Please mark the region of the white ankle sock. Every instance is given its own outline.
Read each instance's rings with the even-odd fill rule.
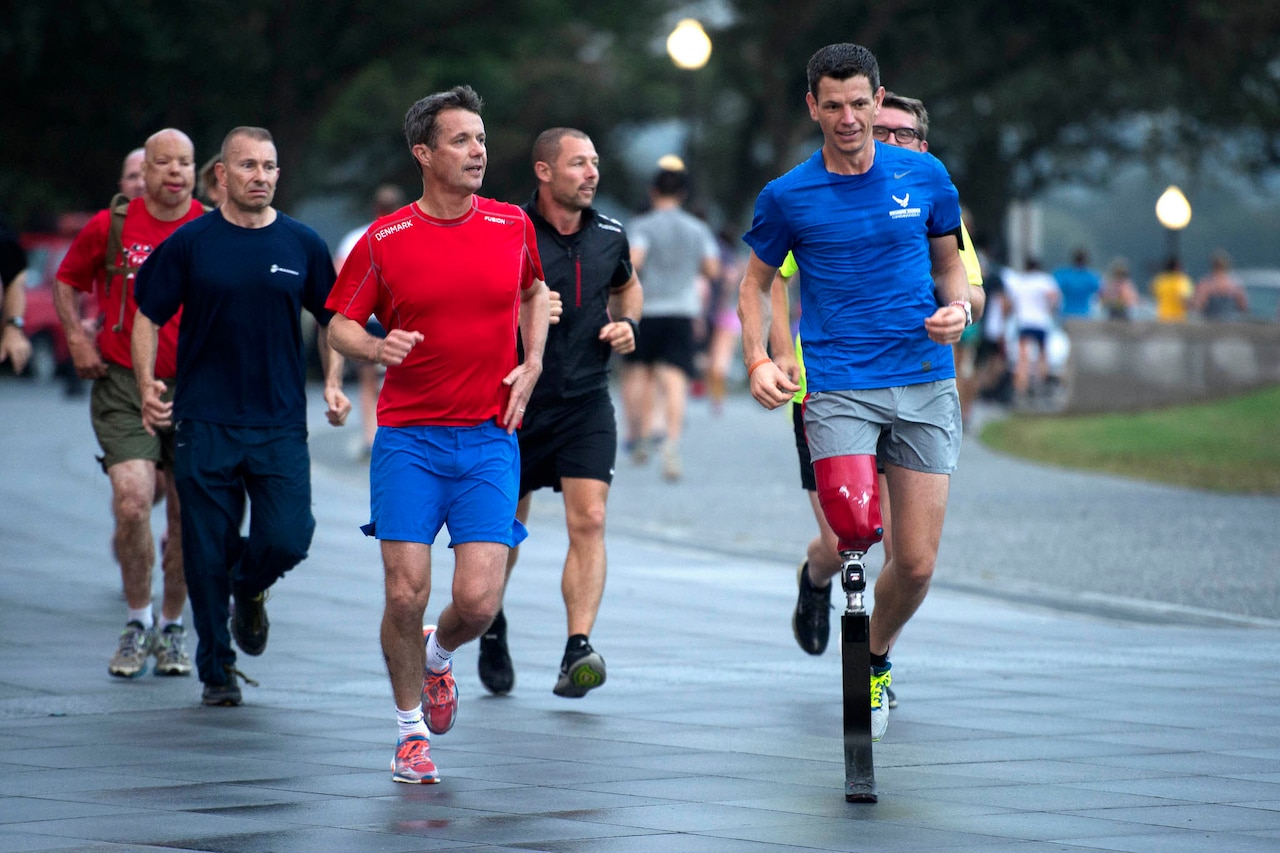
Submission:
[[[177,625],[181,628],[183,624],[182,617],[174,620],[167,619],[162,613],[157,622],[157,629],[158,633],[162,633],[171,625]]]
[[[127,621],[135,621],[141,624],[145,629],[150,630],[154,625],[154,616],[151,608],[149,605],[145,608],[136,610],[132,608],[127,608]]]
[[[438,630],[431,633],[426,646],[426,667],[436,673],[443,673],[448,671],[451,665],[453,651],[444,649],[438,642]]]
[[[408,736],[418,734],[429,736],[425,723],[421,703],[416,708],[409,710],[396,709],[396,713],[398,725],[398,737],[402,739]]]

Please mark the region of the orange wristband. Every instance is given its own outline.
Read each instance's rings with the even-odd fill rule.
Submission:
[[[752,364],[748,369],[748,380],[756,369],[762,365],[771,361],[770,357],[765,357]]]

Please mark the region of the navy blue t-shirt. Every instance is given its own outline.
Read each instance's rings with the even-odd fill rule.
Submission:
[[[326,243],[311,228],[279,212],[272,225],[255,230],[228,223],[218,209],[178,229],[153,252],[136,275],[135,292],[140,311],[159,326],[182,308],[178,345],[174,417],[240,426],[270,426],[305,423],[305,360],[301,326],[301,310],[305,308],[326,326],[333,314],[323,308],[336,276]]]

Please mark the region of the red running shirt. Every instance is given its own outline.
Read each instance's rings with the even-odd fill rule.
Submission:
[[[374,222],[347,257],[325,307],[363,325],[374,314],[386,330],[420,331],[424,337],[401,365],[388,367],[378,404],[379,426],[472,426],[497,417],[505,408],[510,389],[502,381],[517,364],[516,344],[521,291],[543,278],[532,222],[518,206],[475,196],[471,212],[456,220],[439,220],[422,213],[416,202]]]
[[[105,270],[107,246],[111,215],[109,210],[103,210],[94,215],[73,241],[56,274],[57,279],[83,292],[95,293],[102,315],[102,325],[97,337],[97,344],[104,361],[132,370],[131,337],[134,317],[137,307],[134,296],[134,277],[131,273],[122,284],[118,275],[108,283]],[[182,225],[203,215],[203,206],[193,199],[185,216],[175,221],[157,220],[147,209],[143,198],[130,201],[121,235],[124,259],[130,266],[139,267],[157,246]],[[176,375],[176,356],[177,338],[181,315],[180,311],[160,329],[154,376],[161,379],[170,379]]]

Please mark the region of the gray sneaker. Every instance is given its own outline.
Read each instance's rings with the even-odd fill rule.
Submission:
[[[128,622],[124,631],[120,636],[117,650],[112,657],[109,664],[109,673],[114,676],[130,678],[140,675],[146,670],[147,661],[156,645],[156,638],[154,630],[145,629],[139,621],[133,620]]]
[[[183,625],[171,624],[156,636],[154,650],[156,661],[154,673],[159,676],[188,676],[192,671],[192,662],[185,649],[186,634]]]

